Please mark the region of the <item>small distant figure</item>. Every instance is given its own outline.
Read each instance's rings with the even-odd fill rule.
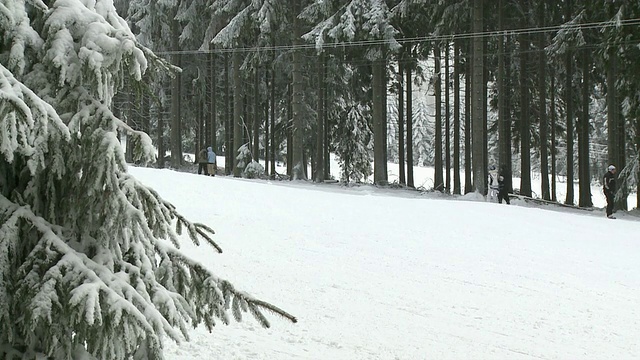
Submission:
[[[196,161],[198,164],[198,174],[202,174],[204,171],[204,175],[208,175],[208,171],[207,167],[208,161],[207,149],[203,148],[197,153],[196,157]]]
[[[495,165],[491,165],[489,168],[488,182],[489,186],[489,198],[492,203],[496,197],[498,193],[499,187],[497,180],[497,174]]]
[[[605,173],[603,180],[603,191],[605,195],[607,202],[606,213],[607,217],[611,219],[616,219],[613,215],[614,204],[616,187],[616,180],[615,176],[616,172],[616,167],[613,165],[609,165],[607,173]]]
[[[507,205],[510,205],[510,200],[508,194],[508,190],[505,185],[505,178],[502,174],[498,174],[498,202],[501,204],[503,200],[505,201]]]
[[[216,155],[214,151],[213,152],[212,147],[208,147],[207,150],[207,165],[208,175],[213,176],[215,176],[216,168]]]

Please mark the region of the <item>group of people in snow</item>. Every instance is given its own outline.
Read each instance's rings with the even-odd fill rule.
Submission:
[[[202,174],[210,176],[215,176],[216,168],[216,155],[211,146],[200,150],[196,156],[196,161],[195,161],[198,165],[198,174]]]
[[[508,193],[508,191],[505,186],[505,180],[502,174],[498,173],[495,166],[491,165],[489,168],[489,199],[492,200],[497,197],[498,202],[500,203],[504,200],[506,204],[510,204]],[[603,179],[603,191],[607,202],[606,211],[606,215],[608,218],[615,219],[613,214],[616,188],[616,167],[611,164],[608,167]]]

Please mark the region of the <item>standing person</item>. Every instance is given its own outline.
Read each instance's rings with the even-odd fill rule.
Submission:
[[[207,166],[208,172],[210,176],[215,176],[216,166],[216,155],[214,151],[213,152],[212,147],[208,147],[207,150],[207,162],[208,162]]]
[[[506,204],[510,205],[510,200],[508,194],[508,190],[505,185],[505,179],[503,175],[499,173],[498,178],[498,201],[501,205],[503,199],[505,200]]]
[[[202,174],[204,171],[204,175],[208,175],[208,171],[207,166],[208,160],[207,151],[204,147],[198,153],[196,157],[196,161],[198,164],[198,174]]]
[[[609,165],[608,170],[603,179],[603,190],[607,201],[606,214],[608,218],[615,219],[613,215],[614,204],[616,187],[616,180],[615,176],[616,172],[616,167],[613,165]]]
[[[488,176],[489,192],[489,201],[493,202],[497,195],[499,188],[499,186],[497,180],[498,175],[496,170],[496,166],[492,164],[489,168]]]

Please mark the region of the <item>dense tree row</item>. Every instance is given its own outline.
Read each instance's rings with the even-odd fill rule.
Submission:
[[[519,187],[520,194],[573,204],[577,202],[572,183],[579,181],[578,206],[591,207],[590,182],[599,178],[607,163],[615,163],[625,184],[618,206],[624,209],[626,195],[634,185],[637,191],[640,99],[637,57],[640,40],[640,5],[633,2],[518,0],[482,1],[373,1],[369,0],[315,1],[181,0],[158,2],[136,0],[119,4],[141,41],[183,69],[172,79],[160,79],[149,88],[148,95],[124,96],[118,108],[149,117],[138,125],[154,133],[161,155],[169,138],[172,166],[181,166],[183,151],[193,152],[204,143],[212,145],[227,158],[225,173],[240,176],[250,160],[265,159],[265,175],[276,176],[274,161],[286,161],[290,178],[321,181],[329,177],[328,156],[333,152],[340,158],[342,181],[362,181],[372,174],[375,184],[388,184],[387,161],[399,162],[400,184],[415,187],[411,165],[434,165],[434,183],[426,187],[450,193],[486,191],[487,167],[495,163],[507,177],[509,188]],[[566,199],[557,199],[559,180],[566,186]],[[532,189],[533,174],[541,174],[541,189]],[[305,173],[310,162],[313,174]],[[513,176],[522,180],[512,185]]]

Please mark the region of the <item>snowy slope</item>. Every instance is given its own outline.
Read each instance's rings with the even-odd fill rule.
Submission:
[[[185,241],[182,250],[243,290],[281,307],[298,317],[299,324],[290,324],[271,316],[272,329],[262,329],[251,317],[238,324],[219,327],[211,334],[201,327],[191,331],[191,341],[178,345],[167,343],[168,360],[203,359],[407,359],[640,359],[640,265],[640,223],[629,216],[616,220],[606,220],[602,211],[556,211],[475,201],[437,199],[434,195],[419,195],[415,192],[380,190],[367,186],[347,189],[338,185],[261,181],[206,176],[132,167],[131,172],[174,204],[187,218],[208,224],[216,230],[216,240],[225,252],[220,255],[205,247],[198,248]]]

